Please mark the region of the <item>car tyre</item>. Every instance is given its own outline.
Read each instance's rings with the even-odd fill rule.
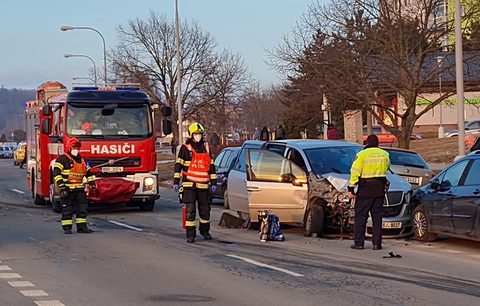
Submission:
[[[155,206],[155,200],[150,200],[145,202],[144,202],[139,205],[140,211],[153,211]]]
[[[321,235],[324,227],[325,215],[325,211],[323,206],[319,205],[312,205],[308,210],[305,217],[305,231],[304,236],[310,236],[315,233],[319,236]]]
[[[417,205],[413,211],[412,220],[414,234],[417,240],[425,242],[430,242],[436,239],[438,235],[433,233],[430,233],[429,229],[430,225],[428,223],[428,219],[427,219],[422,205]]]
[[[229,209],[228,196],[228,192],[226,184],[223,189],[224,189],[223,192],[223,197],[224,205],[225,209]]]

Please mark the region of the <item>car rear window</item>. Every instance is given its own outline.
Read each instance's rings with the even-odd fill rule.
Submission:
[[[390,156],[390,160],[392,165],[399,165],[404,166],[415,167],[425,169],[429,168],[428,167],[424,160],[417,154],[416,153],[412,153],[399,151],[395,151],[391,150],[393,151],[388,151],[388,152]]]

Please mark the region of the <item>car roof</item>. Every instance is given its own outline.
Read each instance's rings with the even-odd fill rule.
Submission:
[[[278,140],[268,141],[267,144],[285,144],[288,146],[294,147],[302,149],[320,148],[341,147],[348,147],[357,146],[361,148],[364,147],[357,143],[344,141],[334,140],[328,140],[306,139],[290,139],[288,140]]]
[[[229,150],[238,151],[242,148],[240,147],[226,147],[224,148],[220,151]]]
[[[409,153],[414,154],[419,154],[416,152],[411,150],[400,148],[392,147],[388,147],[380,146],[380,148],[386,151],[393,151]]]

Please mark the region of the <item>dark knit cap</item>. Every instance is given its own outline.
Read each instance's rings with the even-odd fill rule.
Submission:
[[[365,145],[366,148],[374,147],[378,147],[379,145],[379,140],[377,136],[372,134],[373,135],[369,135],[366,140]]]

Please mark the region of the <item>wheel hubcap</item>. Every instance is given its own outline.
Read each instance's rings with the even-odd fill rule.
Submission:
[[[422,237],[426,234],[427,228],[427,222],[424,214],[422,214],[424,213],[419,211],[415,213],[414,218],[414,230],[416,234],[418,237]]]

